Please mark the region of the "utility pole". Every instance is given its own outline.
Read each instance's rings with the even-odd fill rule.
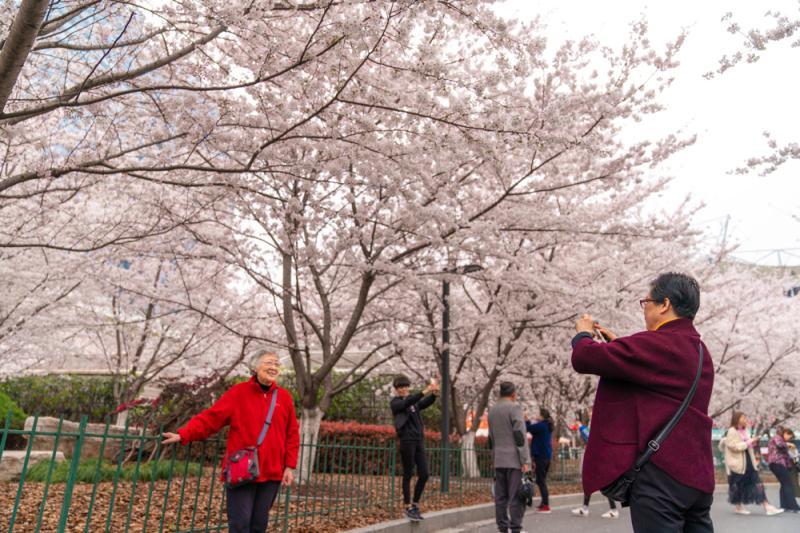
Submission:
[[[450,337],[450,309],[449,302],[450,286],[449,281],[446,277],[442,282],[442,338],[443,348],[441,354],[441,368],[442,372],[441,381],[441,408],[442,412],[441,427],[442,469],[441,475],[440,490],[443,494],[449,492],[449,464],[450,460],[449,447],[450,419],[449,407],[450,401],[450,353],[449,349]],[[482,270],[482,265],[470,264],[462,267],[458,267],[445,271],[446,274],[457,274],[464,275]]]

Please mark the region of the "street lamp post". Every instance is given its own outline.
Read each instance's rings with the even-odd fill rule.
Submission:
[[[450,287],[449,280],[445,278],[442,282],[442,341],[443,345],[442,354],[442,372],[441,397],[442,405],[441,432],[442,464],[442,470],[440,490],[443,494],[449,492],[449,436],[450,430],[449,405],[450,401],[449,348],[449,322],[450,316],[449,297]],[[449,269],[446,273],[466,274],[483,270],[482,266],[475,264],[471,264],[459,268]]]
[[[449,401],[450,386],[449,365],[449,281],[445,279],[442,283],[442,300],[443,304],[442,325],[442,341],[443,345],[442,356],[442,387],[441,398],[442,404],[441,435],[442,441],[441,445],[443,457],[442,462],[442,472],[440,488],[442,493],[447,493],[449,489]]]

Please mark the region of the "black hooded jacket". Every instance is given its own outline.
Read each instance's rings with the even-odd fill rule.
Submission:
[[[424,427],[419,412],[433,404],[436,398],[436,394],[430,394],[424,397],[422,391],[414,394],[411,394],[404,398],[399,396],[392,398],[390,405],[394,420],[395,429],[401,441],[416,440],[423,440],[424,432]]]

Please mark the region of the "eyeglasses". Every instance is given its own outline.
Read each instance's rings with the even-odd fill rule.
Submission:
[[[639,302],[641,308],[644,309],[646,305],[646,303],[651,302],[656,303],[660,302],[658,300],[647,298],[643,299],[640,299]]]

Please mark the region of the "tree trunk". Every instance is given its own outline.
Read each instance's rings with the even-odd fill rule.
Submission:
[[[300,424],[300,431],[301,445],[297,477],[299,483],[307,483],[312,477],[313,470],[319,437],[319,429],[323,414],[322,410],[317,407],[311,408],[303,408]]]
[[[0,113],[1,115],[16,83],[19,75],[29,55],[47,12],[49,4],[48,0],[22,0],[7,37],[0,48]]]
[[[470,478],[476,478],[480,477],[480,470],[478,464],[478,459],[475,447],[475,439],[476,435],[475,431],[471,430],[462,436],[461,443],[461,460],[465,477]]]

